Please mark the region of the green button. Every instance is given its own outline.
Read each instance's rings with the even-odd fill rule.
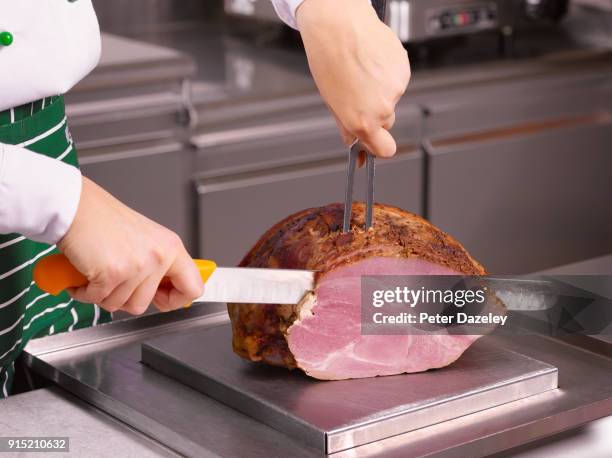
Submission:
[[[2,32],[0,32],[0,45],[5,46],[10,46],[13,42],[13,36],[10,32],[6,31]]]

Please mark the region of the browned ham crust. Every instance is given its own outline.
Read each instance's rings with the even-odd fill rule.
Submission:
[[[352,232],[342,234],[343,204],[336,203],[322,207],[308,209],[289,216],[274,226],[265,233],[240,263],[241,267],[257,267],[316,270],[319,278],[327,272],[363,259],[374,257],[415,258],[446,267],[463,275],[484,275],[486,271],[457,241],[419,216],[392,206],[376,204],[374,208],[374,228],[364,231],[365,206],[362,202],[353,204]],[[285,337],[286,330],[295,321],[298,311],[298,306],[259,305],[253,304],[227,304],[233,331],[233,348],[236,353],[246,359],[292,368],[296,367],[296,362],[288,347]]]

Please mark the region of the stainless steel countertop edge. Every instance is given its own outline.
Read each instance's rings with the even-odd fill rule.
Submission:
[[[66,333],[39,338],[30,341],[25,349],[27,355],[36,357],[66,350],[72,348],[80,347],[118,340],[128,342],[137,340],[145,334],[153,336],[178,330],[191,328],[203,322],[218,323],[228,322],[229,318],[224,304],[207,304],[200,306],[195,306],[188,309],[167,313],[158,313],[146,316],[114,322],[94,327],[77,330],[70,333]]]
[[[334,438],[342,442],[342,437],[345,433],[358,430],[369,424],[378,423],[382,425],[390,422],[401,421],[402,417],[406,417],[420,411],[425,411],[421,405],[400,413],[395,413],[377,420],[361,422],[329,432],[326,436],[327,448],[331,454],[340,452],[390,438],[399,435],[406,434],[441,423],[474,414],[518,401],[536,396],[558,388],[558,368],[544,363],[548,367],[534,372],[525,377],[517,377],[489,385],[481,390],[472,390],[455,397],[451,400],[430,403],[425,407],[439,407],[449,402],[457,402],[474,397],[479,398],[487,394],[499,392],[512,386],[518,381],[537,381],[543,384],[526,396],[516,396],[511,400],[502,402],[493,407],[477,407],[471,412],[447,419],[409,431],[402,432],[388,436],[373,437],[371,441],[360,443],[345,444],[341,447],[333,445]],[[547,376],[552,376],[550,380]]]
[[[108,396],[102,395],[94,389],[71,378],[62,373],[56,374],[52,366],[44,361],[32,355],[28,355],[30,367],[54,381],[57,385],[78,397],[82,400],[96,407],[120,422],[126,424],[129,428],[138,431],[149,439],[159,443],[163,446],[181,454],[189,456],[216,457],[217,456],[199,445],[184,437],[179,433],[121,403]],[[160,437],[161,430],[165,437]]]
[[[494,383],[477,390],[471,390],[454,397],[453,399],[460,399],[467,398],[476,393],[483,393],[495,390],[499,388],[513,384],[518,380],[529,380],[553,374],[558,375],[558,369],[555,367],[547,364],[548,368],[544,368],[533,372],[527,376],[516,377],[500,382]],[[339,433],[370,424],[392,419],[406,415],[424,409],[421,404],[410,409],[399,412],[391,412],[388,416],[381,419],[360,422],[353,424],[331,431],[330,435]],[[424,401],[423,404],[427,407],[438,404],[438,402]],[[556,386],[550,389],[558,388]],[[554,378],[558,380],[558,376]]]

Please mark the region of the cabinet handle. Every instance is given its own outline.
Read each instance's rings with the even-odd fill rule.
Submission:
[[[565,128],[589,124],[602,124],[612,121],[612,115],[607,112],[601,112],[592,114],[572,117],[557,118],[541,121],[533,122],[485,131],[438,139],[427,139],[426,142],[429,151],[439,148],[475,144],[492,140],[501,140],[518,136],[533,134],[550,130]]]

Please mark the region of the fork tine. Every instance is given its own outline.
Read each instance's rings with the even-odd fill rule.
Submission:
[[[366,158],[367,162],[367,184],[366,207],[366,230],[372,227],[373,221],[374,188],[375,170],[375,159],[372,154],[368,153]]]
[[[352,212],[354,178],[356,163],[360,148],[357,139],[351,146],[349,150],[349,158],[346,183],[344,209],[343,232],[350,232],[350,224]]]

